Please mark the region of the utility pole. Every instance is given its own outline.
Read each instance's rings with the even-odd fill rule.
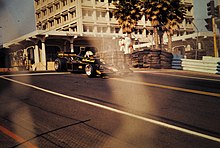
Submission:
[[[212,24],[213,35],[214,47],[214,55],[215,57],[219,57],[217,45],[216,33],[217,31],[216,30],[215,15],[215,11],[214,0],[209,0],[211,1],[207,3],[207,6],[208,16],[211,16]]]
[[[215,21],[215,17],[212,17],[212,21],[213,33],[214,47],[214,55],[215,57],[219,57],[217,45],[217,36],[216,33],[217,35],[216,31],[217,33]]]

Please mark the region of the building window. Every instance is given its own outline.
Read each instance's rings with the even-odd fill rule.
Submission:
[[[40,4],[40,0],[35,0],[35,4],[38,5]]]
[[[100,33],[106,33],[107,31],[107,27],[103,26],[99,26],[98,28],[97,26],[97,32]]]
[[[115,33],[114,30],[115,32],[115,28],[114,27],[110,27],[110,33]]]
[[[119,33],[120,32],[120,28],[116,27],[115,29],[115,33]]]
[[[60,9],[60,3],[58,2],[59,3],[55,3],[55,8],[56,10]]]
[[[111,27],[110,30],[111,33],[119,33],[120,29],[119,27],[115,26],[116,27]]]
[[[75,18],[76,16],[76,12],[75,11],[70,13],[71,14],[71,18]]]
[[[38,20],[41,16],[41,10],[39,8],[37,11],[36,9],[35,15],[36,13],[36,17]]]
[[[48,10],[49,8],[49,13],[52,13],[53,11],[53,7],[49,7]]]
[[[62,0],[62,5],[65,6],[69,3],[68,2],[67,0]]]
[[[50,23],[50,27],[53,27],[54,25],[54,20],[53,20],[48,23]]]
[[[67,21],[68,19],[68,11],[67,10],[63,12],[61,13],[63,14],[61,14],[63,18],[64,21]]]
[[[37,13],[36,16],[38,20],[41,16],[41,13]]]
[[[73,7],[69,9],[69,11],[71,18],[75,18],[76,16],[76,7]]]
[[[89,17],[90,19],[93,15],[93,10],[83,10],[82,13],[83,17],[85,18]]]
[[[111,19],[115,19],[115,18],[112,11],[109,11],[109,18]]]
[[[71,27],[71,29],[73,32],[77,32],[77,26],[73,27]]]
[[[45,9],[43,12],[44,17],[45,16],[47,15],[47,11]]]
[[[83,25],[83,32],[93,32],[93,26],[87,25]]]
[[[70,27],[71,31],[76,32],[77,32],[77,23],[74,23],[70,25]]]
[[[63,15],[63,20],[66,21],[68,20],[68,15]]]
[[[36,28],[37,26],[37,30],[41,30],[42,29],[42,25],[40,21],[38,24],[37,22]]]
[[[106,16],[106,12],[104,11],[97,11],[97,17],[101,19],[105,18]]]
[[[59,17],[60,18],[56,18],[56,24],[60,24],[61,22],[61,18]]]
[[[101,17],[105,17],[106,16],[106,12],[101,12]]]
[[[87,12],[88,16],[92,16],[93,11],[92,10],[88,10]]]
[[[102,28],[101,27],[97,27],[97,32],[100,33],[102,32]]]
[[[103,27],[102,30],[103,33],[106,33],[107,31],[107,27]]]
[[[48,25],[46,21],[44,24],[43,22],[42,29],[45,30],[48,28]]]

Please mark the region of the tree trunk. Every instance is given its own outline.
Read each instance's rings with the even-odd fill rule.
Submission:
[[[159,42],[158,37],[158,31],[156,27],[154,27],[154,39],[155,45],[155,49],[158,49]]]
[[[167,32],[168,42],[168,51],[171,52],[172,52],[172,36],[170,32]]]
[[[160,49],[163,50],[163,33],[159,33],[160,46]]]

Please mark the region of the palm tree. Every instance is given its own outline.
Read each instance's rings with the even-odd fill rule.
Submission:
[[[131,33],[134,31],[135,27],[140,19],[141,19],[142,15],[140,10],[138,6],[137,5],[138,0],[114,0],[113,3],[113,5],[117,8],[113,10],[113,14],[117,20],[119,25],[121,26],[122,30],[122,32],[128,35],[129,36],[125,38],[125,54],[132,52],[130,51],[131,39]]]
[[[185,12],[186,14],[186,9],[182,3],[181,4],[181,0],[140,0],[138,4],[141,8],[143,14],[144,16],[145,14],[146,20],[150,20],[151,24],[152,27],[153,25],[154,39],[155,43],[155,47],[157,50],[159,46],[158,33],[159,30],[160,34],[159,32],[160,38],[160,43],[162,46],[162,43],[163,39],[162,39],[164,32],[167,32],[168,38],[168,49],[171,49],[172,43],[172,36],[174,31],[179,28],[180,24],[184,20]]]
[[[181,0],[169,0],[170,2],[170,6],[171,6],[168,10],[169,13],[167,15],[167,20],[168,21],[164,22],[164,30],[166,31],[168,38],[168,49],[171,53],[172,47],[172,36],[174,33],[174,32],[179,30],[180,26],[180,25],[183,21],[185,19],[186,11],[186,7],[181,2]]]
[[[140,0],[138,3],[138,4],[141,8],[142,15],[143,14],[146,18],[146,20],[150,20],[151,24],[151,25],[153,28],[154,37],[155,47],[157,50],[159,42],[158,39],[158,30],[157,25],[158,27],[160,23],[158,17],[160,13],[160,8],[159,4],[160,5],[159,1],[153,0],[155,1],[147,0]]]
[[[143,15],[146,17],[146,20],[150,20],[154,35],[155,48],[158,49],[159,45],[158,31],[159,31],[160,39],[160,43],[162,46],[162,43],[163,39],[162,39],[164,32],[166,32],[168,36],[168,49],[170,50],[172,47],[172,36],[175,30],[176,30],[180,27],[180,23],[182,23],[184,19],[186,13],[186,9],[182,3],[181,4],[181,0],[113,0],[113,4],[114,4],[116,8],[113,12],[113,13],[122,29],[123,33],[131,34],[137,24],[138,20],[140,20]]]
[[[138,0],[113,0],[113,5],[117,8],[113,10],[113,14],[117,20],[119,25],[121,26],[123,34],[124,33],[130,34],[132,33],[134,29],[137,24],[138,20],[140,20],[142,16],[141,12],[139,8],[137,5]]]

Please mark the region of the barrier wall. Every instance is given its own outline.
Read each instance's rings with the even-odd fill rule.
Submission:
[[[202,60],[185,59],[175,58],[174,56],[172,63],[172,68],[174,69],[185,70],[201,72],[208,73],[216,74],[220,74],[220,58],[211,57],[207,56],[203,56]]]

